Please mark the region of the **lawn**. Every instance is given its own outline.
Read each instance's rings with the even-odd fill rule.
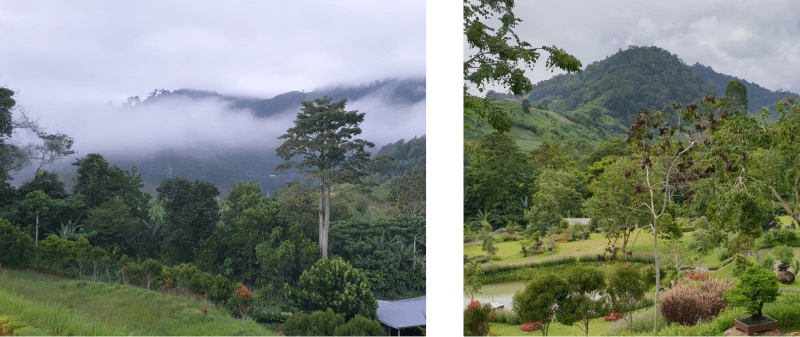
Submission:
[[[230,317],[228,313],[206,302],[192,298],[161,293],[131,286],[84,281],[75,281],[29,271],[8,270],[0,280],[0,296],[7,300],[0,302],[0,314],[14,319],[49,334],[62,334],[61,326],[82,325],[86,322],[97,324],[100,335],[243,335],[243,320]],[[279,335],[275,332],[268,330],[248,318],[246,335]],[[55,322],[42,321],[36,317],[47,316],[48,310],[59,313],[63,321]],[[78,331],[71,333],[76,335],[97,334],[86,331]],[[207,316],[203,311],[207,307],[208,311]]]
[[[541,336],[541,331],[529,332],[524,332],[519,330],[521,325],[513,325],[501,323],[490,323],[490,332],[503,336]],[[551,324],[548,331],[548,336],[585,336],[585,333],[577,324],[573,326],[566,326],[556,322]],[[611,322],[606,322],[601,318],[595,318],[590,321],[589,328],[589,334],[594,336],[602,334],[606,328],[610,326]]]

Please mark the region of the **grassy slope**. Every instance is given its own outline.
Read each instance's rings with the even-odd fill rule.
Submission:
[[[88,318],[110,333],[98,333],[102,335],[132,334],[137,335],[237,335],[242,333],[242,320],[229,317],[227,313],[201,301],[180,296],[169,295],[130,286],[82,281],[73,281],[28,271],[9,270],[0,281],[0,290],[7,294],[13,294],[17,302],[23,300],[29,302],[28,306],[12,306],[0,301],[0,315],[12,316],[18,320],[27,320],[27,324],[56,335],[58,326],[66,323],[51,323],[34,319],[26,319],[20,308],[38,307],[45,311],[47,307],[65,307],[64,320],[78,322],[82,319]],[[256,335],[277,335],[277,333],[265,329],[251,320],[247,321],[247,334]],[[204,306],[209,308],[207,318],[203,313]]]

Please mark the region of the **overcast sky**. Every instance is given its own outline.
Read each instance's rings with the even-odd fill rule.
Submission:
[[[533,46],[554,45],[577,57],[585,66],[605,58],[630,45],[660,47],[678,56],[689,66],[697,62],[711,67],[718,72],[754,82],[770,90],[780,89],[800,93],[800,1],[599,1],[518,1],[513,13],[523,20],[516,31],[522,40],[530,42]],[[535,84],[560,72],[551,73],[544,70],[546,53],[529,76]]]
[[[290,126],[298,110],[267,120],[257,120],[244,111],[230,111],[224,104],[211,100],[192,102],[169,101],[128,111],[120,106],[128,97],[139,96],[143,99],[156,88],[171,90],[186,88],[215,91],[224,94],[264,98],[291,91],[305,91],[342,84],[356,86],[389,78],[426,78],[425,1],[79,1],[0,1],[0,86],[15,90],[17,104],[29,111],[50,132],[61,132],[73,136],[79,157],[94,152],[125,151],[148,152],[155,147],[205,146],[202,142],[225,146],[278,146],[277,138]],[[425,134],[425,102],[407,107],[388,106],[374,97],[357,102],[349,102],[347,108],[367,113],[362,138],[381,144]]]

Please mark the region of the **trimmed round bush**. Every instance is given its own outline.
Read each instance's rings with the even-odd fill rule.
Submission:
[[[329,336],[334,335],[336,328],[345,323],[344,315],[335,313],[329,308],[325,311],[316,311],[310,314],[301,312],[297,312],[290,316],[285,322],[283,326],[284,334],[288,336]]]
[[[479,301],[472,300],[464,312],[464,336],[485,336],[489,333],[490,329],[489,323],[495,318],[491,307],[488,303],[481,305]]]
[[[325,258],[320,259],[312,266],[303,272],[296,284],[287,288],[287,301],[289,305],[308,312],[330,308],[345,315],[345,318],[351,318],[359,314],[371,319],[376,318],[377,302],[372,292],[370,283],[365,274],[340,258]]]
[[[345,324],[339,326],[334,329],[334,335],[339,336],[381,336],[386,335],[386,332],[382,326],[378,321],[369,319],[361,315],[357,315]]]
[[[34,240],[28,234],[24,233],[5,219],[0,219],[0,266],[14,268],[23,268],[28,267],[35,254]]]

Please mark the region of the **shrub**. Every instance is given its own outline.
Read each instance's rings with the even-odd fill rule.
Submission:
[[[794,257],[793,249],[789,247],[784,245],[782,246],[778,246],[773,249],[772,254],[776,260],[779,260],[782,264],[789,265],[791,264]]]
[[[637,313],[635,313],[631,316],[631,326],[629,327],[624,320],[619,320],[611,323],[609,327],[605,331],[605,335],[628,335],[636,333],[651,333],[654,329],[654,309],[649,309],[645,311]],[[661,315],[659,318],[659,327],[663,327],[667,325],[666,321]]]
[[[766,248],[775,246],[784,245],[792,247],[796,246],[800,246],[800,236],[796,231],[790,230],[785,230],[771,229],[765,233],[759,241],[759,246]]]
[[[680,228],[681,232],[693,232],[695,229],[695,227],[693,226],[681,226]]]
[[[753,318],[758,319],[762,316],[762,309],[764,304],[774,302],[779,294],[778,280],[778,276],[755,266],[751,266],[739,277],[740,281],[737,285],[732,288],[722,297],[735,306],[745,307],[750,313]]]
[[[513,325],[520,324],[519,316],[514,312],[510,310],[506,309],[496,310],[495,309],[493,322],[498,323]]]
[[[762,261],[761,267],[765,270],[770,271],[770,272],[773,271],[775,260],[770,256],[766,256]]]
[[[528,332],[538,331],[542,329],[543,327],[542,323],[541,322],[537,322],[533,323],[529,322],[528,323],[522,324],[520,328],[521,331]]]
[[[287,336],[302,336],[306,334],[307,325],[308,317],[309,315],[303,312],[295,312],[287,318],[283,325],[282,324],[284,334]]]
[[[662,295],[659,300],[661,304],[661,313],[668,323],[676,323],[687,326],[692,326],[696,324],[701,320],[706,321],[710,320],[715,317],[728,305],[728,301],[722,299],[722,295],[730,289],[733,285],[733,280],[723,280],[717,278],[698,284],[685,279],[680,282]],[[693,280],[702,275],[707,280],[709,275],[703,274],[692,275]]]
[[[603,319],[604,321],[613,322],[624,318],[624,314],[620,312],[616,312],[618,313],[612,313],[608,315],[603,317]]]
[[[236,286],[225,277],[221,276],[219,273],[216,277],[214,277],[209,290],[209,299],[216,303],[221,303],[232,296],[236,290]]]
[[[359,314],[371,319],[376,318],[377,302],[372,292],[369,280],[365,274],[340,258],[321,258],[312,266],[303,272],[298,282],[293,286],[287,287],[287,303],[302,310],[309,311],[323,310],[329,308],[344,314],[347,319]]]
[[[317,311],[309,315],[308,323],[309,325],[308,330],[308,334],[314,336],[334,335],[335,329],[345,323],[345,315],[333,312],[330,308],[325,311]]]
[[[778,298],[776,302],[765,305],[764,313],[770,317],[778,320],[779,329],[784,330],[784,327],[789,328],[796,331],[800,322],[800,293],[783,293]]]
[[[481,305],[479,301],[472,300],[464,312],[464,336],[487,336],[490,330],[489,322],[493,320],[493,314],[491,306],[488,303]]]
[[[705,281],[709,279],[709,275],[703,273],[699,273],[692,276],[691,277],[692,280],[697,281]]]
[[[28,234],[24,233],[5,219],[0,219],[0,266],[15,268],[24,268],[28,266],[32,260],[35,254],[34,240]]]
[[[716,254],[716,256],[717,260],[721,262],[727,260],[730,256],[727,250],[725,249],[717,249]]]
[[[371,320],[361,315],[357,315],[345,324],[339,326],[334,329],[334,335],[339,336],[382,336],[386,334],[385,330],[379,322],[375,320]]]

